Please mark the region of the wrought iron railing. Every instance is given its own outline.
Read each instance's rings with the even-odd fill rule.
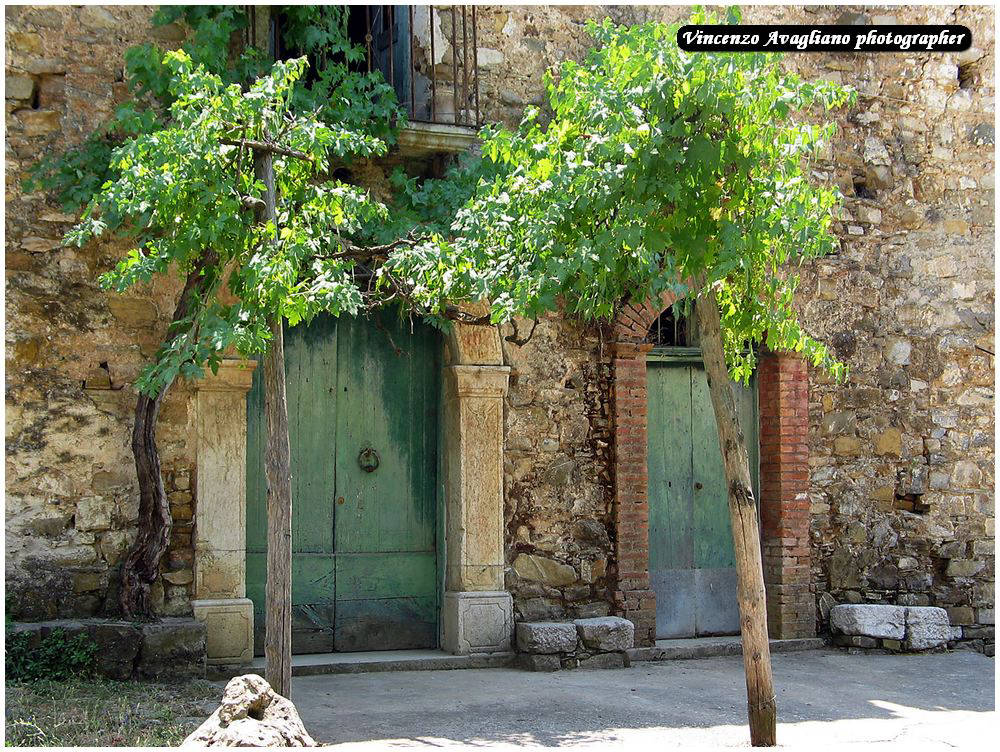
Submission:
[[[395,91],[398,99],[412,121],[479,127],[480,119],[477,14],[475,6],[412,6],[373,5],[352,7],[352,26],[357,30],[359,20],[364,24],[363,42],[366,48],[368,71],[380,70]]]

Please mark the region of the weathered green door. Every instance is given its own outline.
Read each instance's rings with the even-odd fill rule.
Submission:
[[[735,633],[739,631],[736,570],[733,554],[726,487],[713,409],[704,370],[695,358],[651,357],[648,362],[648,435],[649,549],[651,586],[657,597],[657,638]],[[755,382],[747,388],[732,384],[739,416],[747,441],[755,489],[757,484],[758,432]]]
[[[437,438],[440,361],[438,336],[429,326],[401,324],[389,314],[376,321],[321,316],[309,324],[286,329],[285,349],[292,469],[293,517],[293,653],[436,647],[438,602],[436,579]],[[266,438],[262,382],[259,368],[248,401],[247,591],[255,606],[255,645],[262,653],[266,556],[266,487],[263,461]]]

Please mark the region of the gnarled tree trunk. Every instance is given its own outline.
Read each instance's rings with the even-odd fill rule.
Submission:
[[[123,560],[120,576],[119,603],[123,616],[128,619],[147,620],[155,618],[150,597],[151,588],[159,576],[160,561],[168,546],[172,524],[172,520],[161,473],[161,465],[155,438],[156,425],[160,407],[172,382],[161,387],[155,398],[141,393],[137,399],[132,437],[132,448],[140,493],[136,538]],[[189,315],[194,294],[203,281],[203,271],[217,263],[217,254],[209,251],[197,262],[188,275],[172,319],[165,342],[170,342],[184,332],[174,330],[175,325]]]
[[[714,290],[702,291],[696,301],[696,312],[699,323],[702,353],[718,430],[728,492],[728,500],[738,579],[738,595],[751,739],[752,746],[774,746],[776,742],[776,700],[774,692],[767,631],[765,591],[763,578],[757,509],[752,484],[745,438],[739,424],[724,355],[718,302]]]

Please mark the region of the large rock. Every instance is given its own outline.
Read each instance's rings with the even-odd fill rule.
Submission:
[[[137,671],[139,678],[150,679],[199,677],[205,676],[206,656],[206,635],[204,623],[191,618],[165,618],[159,622],[142,625],[143,641]]]
[[[846,604],[834,606],[830,612],[830,623],[833,631],[848,635],[901,640],[905,635],[906,616],[904,607],[891,605],[863,604]]]
[[[911,650],[925,650],[945,644],[953,636],[947,612],[943,608],[927,606],[912,606],[906,608],[905,622],[906,628],[906,647]]]
[[[634,647],[634,624],[628,620],[620,617],[607,616],[602,617],[574,620],[579,635],[586,647],[592,650],[605,652],[610,651],[622,651]]]
[[[314,739],[307,733],[292,702],[276,693],[264,679],[253,674],[236,677],[229,681],[224,691],[221,704],[204,723],[184,740],[181,747],[226,746],[257,747],[318,746]]]
[[[551,654],[565,652],[572,652],[576,649],[577,641],[577,627],[572,623],[544,622],[519,622],[516,627],[517,647],[520,652],[535,654]]]
[[[520,577],[527,580],[538,582],[555,587],[573,584],[578,578],[576,571],[573,567],[544,557],[522,553],[516,557],[512,566],[515,573]]]

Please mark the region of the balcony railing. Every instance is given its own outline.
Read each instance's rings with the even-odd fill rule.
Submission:
[[[350,24],[352,38],[366,46],[368,71],[379,70],[394,89],[398,99],[412,121],[475,127],[480,125],[479,79],[476,6],[405,6],[375,5],[371,6],[352,6]]]

